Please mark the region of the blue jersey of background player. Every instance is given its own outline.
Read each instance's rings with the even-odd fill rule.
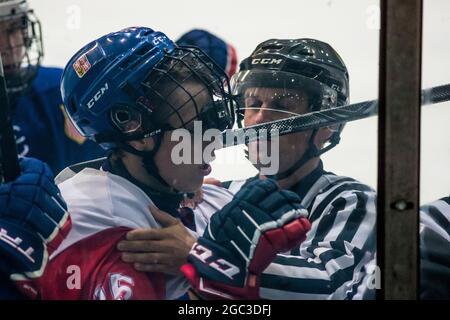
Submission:
[[[34,157],[44,161],[49,165],[55,174],[71,164],[100,157],[105,153],[99,146],[79,135],[65,115],[59,88],[62,70],[58,68],[49,68],[40,66],[43,54],[40,22],[29,8],[26,0],[8,0],[0,3],[0,47],[8,90],[8,94],[13,112],[12,117],[19,155]]]
[[[92,141],[86,139],[77,133],[70,121],[65,115],[59,90],[59,82],[62,70],[58,68],[51,68],[39,67],[37,75],[27,93],[18,99],[13,118],[14,129],[19,154],[23,156],[30,156],[45,161],[51,168],[55,174],[71,164],[104,156],[105,151]]]

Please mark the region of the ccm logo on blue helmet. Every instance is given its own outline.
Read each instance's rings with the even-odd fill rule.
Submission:
[[[284,59],[266,58],[254,58],[251,63],[254,64],[280,64],[283,60]]]
[[[167,37],[162,35],[153,38],[152,42],[154,45],[158,45],[158,44],[167,42]]]
[[[108,83],[105,83],[104,86],[99,89],[89,101],[88,100],[87,106],[89,109],[93,107],[95,103],[96,102],[102,97],[109,88],[108,85]]]

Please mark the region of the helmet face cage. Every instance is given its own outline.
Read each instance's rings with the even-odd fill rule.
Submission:
[[[2,30],[2,37],[6,40],[0,50],[2,55],[8,91],[13,94],[22,92],[28,87],[35,76],[43,56],[43,52],[41,28],[40,22],[32,10],[23,10],[23,8],[11,9],[9,14],[0,15],[0,25],[5,29]],[[18,5],[22,6],[25,4],[21,3]],[[19,38],[19,43],[16,42]]]
[[[137,101],[135,108],[143,114],[141,136],[151,136],[169,130],[181,128],[192,130],[194,121],[202,121],[202,129],[218,129],[222,131],[232,127],[234,120],[234,112],[231,98],[229,81],[225,73],[206,55],[199,48],[178,46],[171,53],[166,52],[163,59],[156,65],[152,69],[142,82],[140,90],[144,93]],[[200,97],[208,97],[207,102],[200,105]],[[177,125],[169,124],[169,119],[175,119]],[[130,135],[127,140],[137,137]],[[113,122],[118,125],[113,116]]]

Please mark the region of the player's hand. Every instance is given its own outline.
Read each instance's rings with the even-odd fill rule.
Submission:
[[[180,220],[173,217],[169,214],[151,205],[150,209],[155,220],[163,227],[160,229],[153,228],[137,229],[127,232],[126,239],[118,243],[117,248],[122,252],[122,261],[133,263],[136,270],[147,272],[161,272],[173,275],[181,275],[180,266],[187,262],[187,257],[192,247],[196,240],[181,222]]]
[[[7,274],[15,281],[21,291],[31,296],[36,293],[31,283],[43,274],[49,256],[59,245],[69,232],[71,224],[65,201],[61,197],[58,187],[54,184],[52,172],[46,164],[38,160],[30,158],[20,158],[20,165],[22,174],[14,181],[0,185],[0,272]]]
[[[299,197],[293,192],[278,189],[278,186],[274,180],[267,179],[254,181],[243,187],[229,204],[212,216],[209,225],[204,234],[193,247],[188,258],[189,263],[182,266],[182,271],[197,293],[204,298],[233,299],[259,299],[259,281],[260,275],[273,260],[277,253],[284,252],[300,244],[306,238],[306,234],[310,227],[310,222],[306,219],[307,211],[301,206]]]

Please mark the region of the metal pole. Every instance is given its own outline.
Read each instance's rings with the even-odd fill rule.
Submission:
[[[379,83],[379,138],[378,161],[379,165],[378,178],[377,260],[381,269],[382,287],[378,294],[379,299],[418,299],[418,274],[419,270],[418,259],[419,186],[420,154],[420,115],[422,8],[422,0],[381,0],[380,62]]]

